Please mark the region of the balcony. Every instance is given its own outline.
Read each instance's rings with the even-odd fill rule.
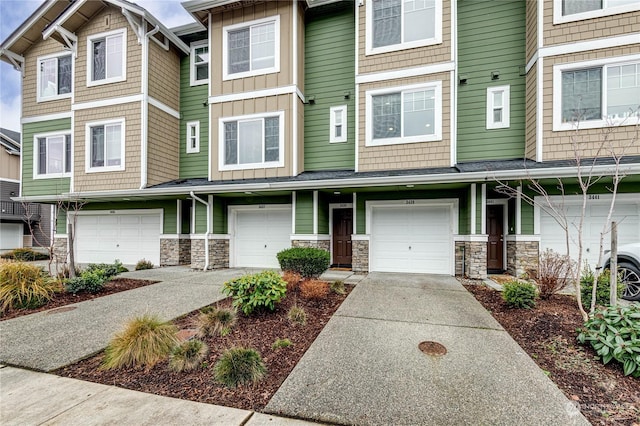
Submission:
[[[35,222],[40,221],[41,215],[41,208],[40,204],[23,203],[11,201],[0,201],[0,219],[5,220],[19,220],[29,222]]]

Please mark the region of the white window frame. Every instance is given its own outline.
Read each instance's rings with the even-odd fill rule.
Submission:
[[[563,0],[554,0],[553,24],[557,24],[578,21],[607,16],[640,10],[640,3],[617,6],[609,6],[609,0],[603,0],[603,5],[602,9],[595,10],[586,12],[567,15],[563,15],[562,12]]]
[[[428,46],[442,43],[443,9],[443,0],[435,0],[435,28],[434,37],[429,39],[417,40],[410,42],[402,42],[398,44],[373,48],[373,4],[372,0],[367,0],[366,7],[366,40],[365,55],[372,55],[408,49],[412,48]],[[402,12],[401,13],[404,29],[404,1],[401,1]]]
[[[116,30],[94,34],[87,37],[87,74],[86,78],[88,87],[118,82],[126,81],[127,67],[127,28],[122,28]],[[97,39],[105,38],[116,35],[122,34],[122,75],[117,77],[107,78],[99,80],[92,80],[93,70],[93,41]]]
[[[223,27],[223,52],[222,57],[223,77],[223,81],[267,74],[276,73],[280,71],[280,16],[276,15],[270,17],[247,22],[244,22]],[[247,72],[229,73],[228,68],[229,63],[228,58],[228,33],[232,31],[263,24],[270,22],[274,22],[275,26],[274,53],[274,67],[245,71]]]
[[[366,92],[366,130],[366,135],[365,146],[378,146],[438,141],[442,140],[442,81],[431,81],[431,82],[402,86],[371,90]],[[380,95],[416,91],[420,89],[435,89],[434,135],[422,135],[406,137],[398,137],[382,139],[377,140],[373,139],[373,96]],[[404,115],[404,98],[401,96],[401,119],[403,125]]]
[[[588,120],[577,122],[562,123],[562,72],[597,67],[603,67],[602,78],[602,92],[601,96],[602,104],[602,114],[606,115],[607,99],[607,75],[606,70],[607,66],[618,66],[640,62],[640,54],[626,56],[602,59],[574,63],[555,65],[553,69],[553,131],[559,131],[576,130],[576,125],[581,129],[588,129],[601,128],[615,126],[624,126],[637,125],[640,121],[640,117],[629,117],[617,120],[611,119]]]
[[[101,121],[89,122],[85,124],[85,173],[91,173],[109,172],[116,171],[121,171],[125,170],[125,147],[126,137],[125,118],[116,118],[118,119],[113,119]],[[91,128],[102,126],[112,125],[118,123],[121,127],[121,142],[120,146],[121,150],[120,155],[120,165],[114,166],[109,166],[91,167],[91,147],[92,143],[91,138]],[[106,145],[106,133],[105,135],[105,147]]]
[[[63,173],[53,173],[39,174],[39,162],[40,160],[38,139],[44,138],[61,137],[66,137],[67,135],[71,135],[71,162],[73,163],[73,136],[71,130],[65,130],[61,131],[58,131],[34,134],[33,139],[33,179],[44,179],[70,177],[72,172],[64,172],[66,166],[65,162],[66,158],[66,147],[63,148]],[[69,165],[73,170],[73,164]]]
[[[42,102],[62,99],[71,98],[74,88],[74,60],[72,54],[69,52],[60,52],[58,53],[37,57],[37,102]],[[52,59],[57,59],[65,56],[72,56],[71,67],[71,89],[69,93],[63,94],[58,94],[50,96],[41,96],[41,62]],[[59,77],[56,73],[56,78],[59,79]]]
[[[329,139],[330,143],[340,143],[347,142],[347,105],[342,105],[340,106],[335,106],[330,108],[330,137]],[[342,136],[338,137],[336,136],[335,129],[336,125],[335,120],[336,113],[340,113],[342,124]]]
[[[195,58],[195,50],[198,48],[209,47],[208,40],[201,40],[196,42],[192,42],[190,45],[190,86],[200,85],[209,83],[209,76],[211,72],[211,52],[209,52],[209,60],[207,63],[208,69],[207,78],[198,80],[197,78]]]
[[[504,86],[487,87],[487,94],[486,129],[501,129],[510,127],[510,85],[502,85]],[[498,122],[494,121],[493,113],[494,107],[493,101],[495,93],[502,93],[503,106],[502,121]]]
[[[218,154],[219,161],[218,162],[219,171],[259,169],[270,168],[284,167],[284,161],[285,153],[284,148],[285,142],[285,115],[284,111],[273,112],[256,114],[239,116],[219,118],[218,147],[219,147]],[[279,117],[279,161],[228,165],[224,164],[225,156],[225,123],[233,121],[247,121],[259,119],[271,118],[272,117]],[[262,142],[264,147],[264,138]]]
[[[192,121],[186,123],[186,153],[200,153],[200,121]],[[191,129],[195,127],[196,138],[196,142],[195,146],[192,146],[191,141]]]

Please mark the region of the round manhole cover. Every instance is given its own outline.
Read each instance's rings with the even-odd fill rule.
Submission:
[[[446,355],[447,351],[446,347],[441,344],[437,342],[431,341],[424,341],[419,344],[419,349],[424,353],[431,356],[441,356]]]
[[[66,307],[62,307],[54,309],[48,311],[47,314],[54,314],[71,311],[76,309],[78,307],[73,306],[70,306]]]

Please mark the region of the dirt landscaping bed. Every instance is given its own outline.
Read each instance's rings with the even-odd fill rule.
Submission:
[[[164,361],[147,370],[130,368],[111,370],[100,370],[104,355],[100,354],[70,366],[57,370],[55,374],[166,396],[251,410],[262,410],[269,401],[349,293],[353,287],[346,285],[344,295],[331,293],[323,299],[316,301],[302,298],[297,290],[289,293],[273,312],[267,311],[256,312],[248,316],[238,312],[237,322],[228,335],[201,338],[209,347],[209,353],[199,367],[194,370],[185,372],[174,372],[169,370],[168,361]],[[223,351],[233,346],[252,347],[260,353],[267,369],[267,376],[257,384],[228,388],[214,381],[212,368]],[[287,313],[294,304],[306,310],[307,318],[306,325],[294,325],[288,320]],[[181,329],[194,329],[199,310],[173,321]],[[288,347],[276,349],[271,347],[277,339],[289,339],[293,344]],[[231,298],[211,305],[218,308],[231,306]]]
[[[574,298],[566,295],[554,295],[548,300],[539,300],[536,307],[530,310],[508,308],[503,301],[500,292],[465,280],[464,285],[532,358],[546,374],[550,377],[569,399],[576,402],[584,416],[594,425],[640,425],[640,380],[630,377],[625,377],[619,364],[614,361],[605,366],[598,359],[591,347],[581,345],[576,339],[576,329],[582,326],[583,322]]]

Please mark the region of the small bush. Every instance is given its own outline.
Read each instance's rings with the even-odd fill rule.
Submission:
[[[48,254],[35,251],[29,248],[21,248],[12,250],[1,255],[0,257],[8,259],[12,259],[18,261],[27,261],[48,260],[49,256]]]
[[[105,282],[107,281],[107,277],[103,275],[103,271],[99,269],[96,269],[92,271],[84,271],[77,277],[65,280],[64,283],[65,291],[74,294],[86,292],[94,294],[100,292],[104,287]]]
[[[283,279],[287,282],[287,291],[290,292],[296,289],[302,280],[302,276],[298,273],[291,271],[285,271],[283,275]]]
[[[624,374],[640,378],[640,306],[635,304],[628,306],[610,306],[595,311],[585,323],[577,338],[580,343],[589,342],[605,365],[614,359],[622,364]]]
[[[215,334],[226,335],[230,333],[231,329],[235,324],[237,320],[235,310],[221,308],[221,309],[212,308],[214,309],[202,310],[197,319],[198,329],[198,335],[201,337],[211,336]]]
[[[153,269],[154,266],[152,262],[145,259],[141,259],[136,263],[135,268],[136,271],[141,270]]]
[[[523,282],[514,281],[508,282],[503,285],[503,290],[502,297],[509,307],[516,308],[525,308],[529,309],[535,307],[536,291],[536,287],[532,284]]]
[[[177,329],[173,324],[161,321],[157,316],[145,315],[131,320],[125,325],[124,329],[116,334],[105,350],[105,355],[102,366],[105,369],[111,369],[127,367],[144,367],[151,368],[158,362],[166,358],[179,342],[177,336]]]
[[[86,269],[86,271],[91,272],[101,272],[107,279],[115,276],[123,272],[128,272],[128,269],[124,267],[120,261],[116,259],[113,264],[108,264],[104,263],[98,264],[89,264]]]
[[[329,293],[330,289],[329,284],[323,281],[311,279],[303,281],[300,285],[300,292],[301,296],[308,299],[317,300],[321,299],[326,298]]]
[[[343,281],[338,280],[333,282],[330,285],[330,290],[335,293],[341,295],[345,294],[346,290],[345,289],[345,285]]]
[[[297,305],[293,305],[290,309],[287,315],[290,322],[295,325],[304,326],[307,320],[307,315],[305,311],[302,307],[298,307]]]
[[[40,267],[22,262],[2,262],[0,265],[0,312],[3,313],[10,309],[32,309],[41,306],[50,300],[58,288],[57,282],[47,275]]]
[[[227,350],[223,353],[213,367],[214,375],[216,381],[223,384],[228,387],[234,387],[245,384],[256,383],[262,379],[266,373],[266,368],[258,351],[250,348],[235,347]]]
[[[583,308],[588,311],[590,310],[592,297],[594,273],[586,263],[582,272],[580,281],[581,297]],[[610,299],[610,273],[609,269],[604,269],[598,277],[598,283],[596,291],[596,306],[605,306],[609,305]],[[624,284],[618,279],[617,288],[618,298],[622,295],[624,288]]]
[[[179,372],[192,370],[199,366],[207,354],[209,349],[207,345],[200,340],[193,339],[181,343],[172,349],[169,359],[169,367],[171,370]]]
[[[259,273],[246,275],[229,281],[224,283],[223,292],[233,298],[233,306],[240,309],[247,315],[253,312],[255,309],[264,307],[270,310],[275,310],[275,304],[280,302],[285,297],[287,284],[278,273],[271,271],[264,271]]]
[[[539,293],[540,298],[547,299],[567,287],[572,279],[574,267],[574,263],[569,256],[557,253],[547,248],[542,254],[539,259],[539,267],[535,278]]]
[[[292,344],[291,340],[287,338],[283,339],[277,338],[272,345],[272,349],[275,350],[286,348],[290,346],[292,346]]]
[[[328,269],[330,261],[330,255],[328,251],[316,248],[298,248],[291,248],[280,251],[277,256],[280,266],[283,271],[290,271],[298,273],[304,278],[315,278],[319,276]]]

